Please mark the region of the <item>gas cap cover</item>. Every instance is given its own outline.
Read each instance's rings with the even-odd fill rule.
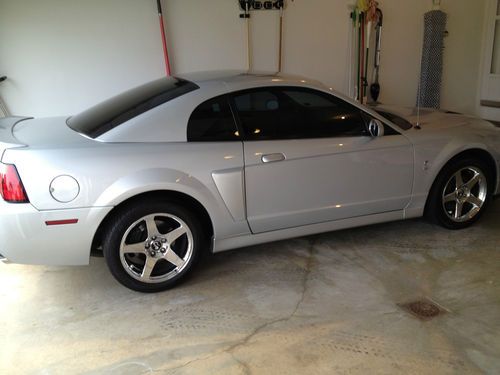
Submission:
[[[80,187],[76,179],[70,176],[62,175],[54,178],[50,185],[50,193],[53,198],[57,201],[63,203],[67,203],[73,201],[78,195],[80,191]]]

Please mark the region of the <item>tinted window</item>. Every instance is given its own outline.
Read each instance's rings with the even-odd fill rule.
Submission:
[[[69,127],[78,132],[86,135],[92,138],[96,138],[112,129],[129,120],[160,105],[199,88],[196,84],[188,81],[171,77],[156,80],[128,91],[105,101],[77,115],[70,118],[67,122]]]
[[[247,139],[272,139],[279,138],[278,132],[280,121],[285,114],[282,108],[280,108],[280,103],[277,95],[269,91],[252,91],[235,97],[235,103],[241,123],[242,123]]]
[[[325,93],[307,89],[282,87],[284,88],[269,88],[252,90],[236,94],[234,98],[237,111],[244,129],[247,139],[290,139],[361,136],[367,135],[366,126],[361,110],[339,99]]]
[[[391,113],[386,111],[376,110],[375,108],[375,111],[399,127],[404,130],[408,130],[412,128],[413,126],[412,124],[403,118],[393,113]]]
[[[198,106],[191,115],[188,125],[187,136],[188,141],[235,141],[239,139],[239,134],[237,130],[231,110],[226,97],[220,97],[209,100]]]

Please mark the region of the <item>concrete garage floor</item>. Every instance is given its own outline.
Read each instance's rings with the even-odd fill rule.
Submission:
[[[93,259],[90,267],[64,268],[0,265],[0,314],[2,321],[0,341],[0,373],[57,374],[146,374],[155,372],[170,374],[259,374],[328,374],[403,373],[407,374],[500,373],[500,200],[479,224],[462,232],[447,231],[419,220],[378,225],[269,244],[217,255],[197,270],[187,283],[171,291],[154,295],[139,294],[123,288],[112,279],[102,259]],[[431,320],[421,321],[397,305],[420,298],[428,297],[448,311]]]

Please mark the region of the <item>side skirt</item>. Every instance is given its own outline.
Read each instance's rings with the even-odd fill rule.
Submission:
[[[363,226],[393,221],[397,221],[416,216],[412,215],[405,215],[405,211],[401,210],[359,217],[340,220],[303,226],[276,231],[245,235],[223,239],[215,239],[214,242],[213,252],[215,253],[238,248],[292,238],[306,236],[321,233]]]

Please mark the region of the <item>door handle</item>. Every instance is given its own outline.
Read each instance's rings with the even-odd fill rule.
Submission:
[[[272,153],[274,154],[270,154],[262,155],[261,159],[263,163],[269,163],[282,161],[286,159],[285,155],[281,153]]]

